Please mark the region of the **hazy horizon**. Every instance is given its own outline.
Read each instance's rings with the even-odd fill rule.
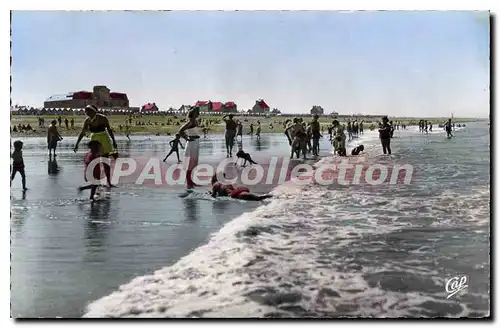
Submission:
[[[183,104],[193,105],[197,100],[236,101],[239,110],[251,108],[257,98],[263,98],[271,108],[275,107],[286,113],[306,113],[315,105],[321,105],[327,114],[334,110],[342,115],[355,113],[409,117],[447,117],[452,113],[457,117],[488,117],[490,112],[489,76],[490,32],[488,12],[358,12],[344,13],[332,11],[263,11],[119,12],[28,12],[12,11],[12,103],[38,107],[51,95],[90,89],[95,85],[106,85],[113,91],[127,93],[132,107],[155,101],[161,109],[178,108]]]

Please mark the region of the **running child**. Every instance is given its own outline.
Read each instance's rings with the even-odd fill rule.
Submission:
[[[12,164],[11,173],[11,181],[10,185],[12,186],[12,182],[15,177],[16,173],[19,172],[21,176],[23,189],[24,191],[27,190],[26,186],[26,182],[25,169],[22,151],[23,144],[22,141],[18,140],[14,142],[14,151],[11,155],[12,160],[13,160]]]
[[[185,149],[181,142],[180,141],[180,135],[178,132],[175,136],[175,139],[169,142],[170,147],[171,145],[171,149],[170,151],[166,156],[163,161],[164,163],[170,155],[175,152],[177,156],[178,160],[178,163],[181,163],[178,146],[181,145],[179,146],[183,149]]]

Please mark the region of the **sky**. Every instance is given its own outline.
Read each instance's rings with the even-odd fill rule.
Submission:
[[[74,11],[44,12],[14,11],[12,15],[12,67],[12,104],[42,107],[45,99],[52,95],[82,90],[92,90],[93,85],[106,85],[113,91],[127,93],[132,107],[154,101],[162,109],[177,108],[184,104],[193,104],[198,100],[235,101],[240,109],[250,109],[258,98],[264,99],[271,108],[277,108],[286,113],[306,113],[315,105],[321,105],[326,112],[376,114],[413,117],[446,117],[453,113],[455,117],[489,117],[489,55],[490,33],[488,12],[386,12],[282,11],[231,12],[227,11],[155,12],[80,12]]]

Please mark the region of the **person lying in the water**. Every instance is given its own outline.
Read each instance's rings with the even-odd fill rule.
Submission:
[[[364,146],[362,145],[360,145],[356,147],[352,150],[351,155],[354,156],[358,155],[362,152],[364,151]]]
[[[211,194],[214,198],[218,196],[225,197],[223,196],[228,196],[232,198],[244,200],[254,201],[258,201],[272,197],[272,195],[260,195],[249,192],[251,191],[247,187],[239,186],[241,187],[236,187],[230,184],[224,184],[218,181],[216,173],[212,178],[212,190]],[[224,177],[226,177],[224,172]]]

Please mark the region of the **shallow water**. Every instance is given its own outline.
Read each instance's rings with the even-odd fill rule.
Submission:
[[[210,233],[217,231],[227,221],[257,207],[258,203],[233,201],[225,199],[213,200],[209,197],[197,199],[182,199],[177,197],[181,191],[164,188],[152,188],[134,185],[120,186],[112,191],[101,201],[91,205],[88,199],[88,191],[81,194],[76,193],[77,186],[84,185],[82,153],[73,154],[74,138],[65,138],[58,148],[57,164],[60,172],[56,175],[48,175],[48,158],[43,137],[24,139],[24,153],[29,191],[24,196],[20,189],[20,176],[14,182],[11,195],[12,313],[14,317],[68,317],[81,316],[88,302],[106,295],[120,285],[135,277],[174,263],[182,256],[187,254],[208,239]],[[130,143],[119,139],[118,146],[122,156],[163,158],[168,151],[169,137],[150,137],[136,136]],[[287,144],[281,135],[263,135],[261,141],[245,136],[243,146],[255,159],[287,152]],[[215,162],[225,158],[225,149],[222,136],[213,136],[201,142],[200,162]],[[167,162],[175,162],[174,155]]]
[[[133,317],[302,317],[375,316],[379,317],[420,316],[483,316],[489,312],[489,165],[489,131],[486,123],[471,123],[448,141],[441,130],[425,136],[412,129],[395,133],[392,157],[380,156],[380,144],[370,132],[361,141],[365,146],[367,161],[375,163],[411,163],[415,169],[411,185],[352,186],[284,185],[277,188],[278,197],[265,205],[225,201],[183,200],[165,195],[165,190],[118,190],[94,209],[85,201],[75,197],[76,182],[64,189],[71,179],[47,178],[46,172],[40,171],[38,180],[29,173],[29,185],[43,186],[46,195],[28,193],[25,201],[13,200],[12,218],[13,316],[78,316],[87,311],[86,316]],[[448,299],[444,287],[446,279],[463,274],[469,277],[469,288]],[[60,163],[68,156],[60,176],[67,175],[67,167],[74,167],[74,174],[81,172],[80,157],[71,162],[74,155],[60,155]],[[281,135],[267,137],[274,152],[286,152],[287,146]],[[223,157],[220,144],[210,156]],[[32,162],[45,160],[40,149],[40,155],[33,155]],[[335,159],[325,158],[321,162],[326,165]],[[209,233],[219,230],[207,243]],[[269,148],[260,146],[264,157]]]

